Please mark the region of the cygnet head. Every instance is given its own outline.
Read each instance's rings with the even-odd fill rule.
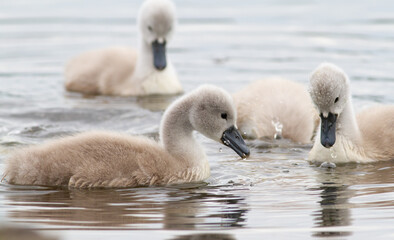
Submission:
[[[249,156],[250,152],[236,126],[236,120],[237,116],[232,97],[229,93],[222,89],[211,85],[203,85],[194,91],[193,96],[194,94],[193,103],[190,112],[189,118],[193,128],[208,137],[216,141],[221,142],[225,145],[233,149],[237,154],[243,158]]]
[[[335,141],[335,136],[336,122],[338,117],[342,112],[346,105],[350,97],[349,82],[348,78],[345,72],[334,64],[326,63],[322,63],[311,73],[309,91],[312,99],[319,112],[321,120],[321,143],[324,147],[328,148],[334,145]]]
[[[151,46],[153,54],[153,62],[154,66],[157,70],[161,70],[165,69],[167,65],[166,52],[166,44],[170,39],[174,30],[176,24],[176,20],[175,5],[169,0],[145,0],[140,9],[138,19],[138,24],[140,32],[142,35],[142,39],[147,45]]]

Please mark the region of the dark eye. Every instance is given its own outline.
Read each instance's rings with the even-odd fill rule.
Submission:
[[[153,28],[150,26],[148,26],[148,29],[149,31],[153,31]]]
[[[334,103],[338,102],[339,98],[340,97],[336,97],[334,101]]]
[[[221,116],[221,118],[227,120],[227,113],[222,113]]]

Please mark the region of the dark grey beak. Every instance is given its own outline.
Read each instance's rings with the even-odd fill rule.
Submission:
[[[161,70],[165,69],[167,64],[166,59],[166,43],[164,40],[163,43],[159,43],[158,40],[155,40],[152,44],[154,65],[157,70]]]
[[[236,126],[232,126],[224,131],[221,140],[223,144],[229,147],[235,151],[241,158],[245,158],[249,156],[250,155],[250,151],[248,147],[246,145],[243,138],[235,127]]]
[[[332,147],[335,143],[336,139],[336,126],[337,114],[335,114],[329,113],[327,117],[325,117],[321,114],[320,113],[321,123],[321,143],[324,147],[328,148]]]

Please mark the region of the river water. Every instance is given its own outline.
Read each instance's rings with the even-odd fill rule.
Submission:
[[[366,164],[348,164],[329,169],[310,164],[306,159],[311,145],[299,145],[283,141],[248,141],[252,154],[247,160],[240,160],[234,152],[204,137],[196,135],[205,147],[211,166],[212,175],[205,183],[166,187],[101,190],[67,190],[39,187],[12,186],[4,182],[0,184],[0,226],[32,229],[40,234],[61,239],[137,239],[145,237],[152,239],[259,239],[263,238],[290,239],[330,238],[339,239],[394,239],[394,179],[393,162]],[[322,61],[333,62],[346,70],[352,82],[353,101],[356,111],[379,103],[394,104],[394,1],[375,1],[249,0],[245,1],[227,0],[205,1],[177,0],[179,24],[168,50],[186,92],[204,83],[214,84],[233,92],[254,80],[273,75],[278,75],[306,84],[310,72]],[[116,97],[87,97],[65,92],[63,88],[63,66],[68,59],[81,51],[114,45],[136,45],[137,37],[135,19],[140,1],[124,0],[109,1],[99,0],[15,0],[0,2],[0,174],[4,169],[4,159],[17,147],[44,142],[55,137],[92,129],[106,129],[157,137],[162,111],[175,97],[120,98]]]

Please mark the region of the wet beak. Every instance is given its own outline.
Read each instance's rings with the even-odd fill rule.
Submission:
[[[166,59],[166,42],[164,41],[158,42],[160,41],[156,40],[152,43],[154,66],[157,70],[161,70],[165,69],[167,64]]]
[[[321,114],[320,113],[321,123],[321,143],[324,147],[328,148],[332,147],[335,143],[336,139],[336,126],[337,114],[335,114],[329,113],[327,117],[325,117]]]
[[[246,145],[242,137],[238,131],[234,126],[232,126],[224,131],[221,140],[223,144],[229,147],[235,151],[241,158],[245,158],[249,156],[250,155],[250,151],[248,147]]]

